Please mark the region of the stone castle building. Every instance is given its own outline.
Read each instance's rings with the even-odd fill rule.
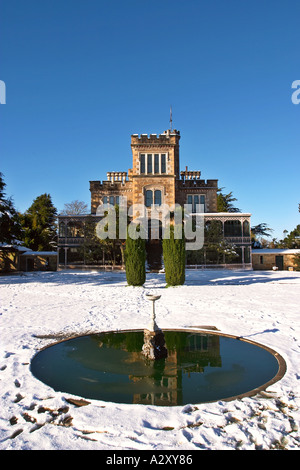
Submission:
[[[102,218],[98,214],[98,208],[105,204],[118,205],[121,197],[126,197],[128,206],[135,204],[145,205],[148,215],[153,205],[158,208],[164,204],[171,207],[175,204],[183,205],[188,204],[195,213],[197,204],[201,204],[206,225],[212,221],[219,221],[224,240],[229,244],[234,244],[239,254],[234,265],[251,267],[250,213],[223,213],[217,212],[217,202],[218,180],[214,179],[202,180],[200,170],[191,171],[186,167],[184,171],[180,171],[179,147],[180,132],[171,128],[159,135],[153,134],[135,134],[131,135],[132,168],[125,172],[112,171],[107,173],[107,179],[103,181],[98,180],[90,181],[91,203],[91,215],[59,216],[59,237],[58,250],[59,266],[71,266],[81,264],[87,264],[80,248],[84,240],[85,227],[86,221],[92,219],[96,222]],[[198,264],[204,265],[213,264],[205,255]],[[104,256],[99,265],[107,265],[108,261]],[[218,260],[217,265],[226,264],[225,257],[222,263]]]
[[[171,206],[176,203],[183,205],[188,203],[205,205],[205,212],[217,212],[217,198],[218,180],[206,180],[200,179],[201,171],[180,171],[179,164],[179,147],[180,135],[179,131],[166,130],[163,134],[135,135],[131,135],[131,146],[133,158],[132,167],[128,172],[107,172],[107,181],[90,181],[91,201],[91,212],[95,214],[98,206],[104,202],[117,203],[121,195],[126,196],[129,204],[142,204],[150,208],[152,204],[158,205],[165,204]]]

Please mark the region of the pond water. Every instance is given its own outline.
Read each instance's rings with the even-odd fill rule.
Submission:
[[[172,406],[223,400],[246,393],[261,386],[274,379],[279,370],[278,360],[271,352],[257,345],[230,337],[214,334],[208,334],[191,331],[165,330],[164,334],[168,357],[155,360],[147,359],[142,351],[144,343],[144,331],[126,331],[102,333],[74,338],[54,344],[38,352],[31,362],[31,371],[35,377],[59,392],[64,392],[86,398],[112,402],[132,404],[152,404],[160,406]]]

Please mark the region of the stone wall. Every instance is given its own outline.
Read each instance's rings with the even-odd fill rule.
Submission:
[[[283,270],[294,269],[296,268],[295,259],[295,254],[265,253],[266,252],[258,253],[252,253],[252,265],[254,270],[272,270],[276,265],[276,256],[283,256]]]

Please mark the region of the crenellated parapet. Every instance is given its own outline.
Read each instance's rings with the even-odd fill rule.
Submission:
[[[168,130],[161,134],[135,134],[131,135],[131,146],[139,145],[137,146],[144,145],[174,145],[178,144],[180,137],[180,132],[177,130]]]
[[[182,178],[182,179],[178,181],[178,188],[184,189],[193,188],[212,188],[217,189],[218,187],[218,180],[216,179],[210,179],[206,180],[197,178],[193,178],[187,179]]]
[[[127,172],[118,172],[112,171],[114,172],[107,172],[107,180],[105,181],[90,181],[90,190],[93,191],[97,191],[102,190],[107,187],[111,187],[113,185],[119,186],[123,186],[129,181],[128,177]]]

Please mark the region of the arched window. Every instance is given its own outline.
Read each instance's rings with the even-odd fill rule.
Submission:
[[[250,226],[249,221],[245,220],[243,223],[243,236],[248,237],[250,237]]]
[[[151,207],[154,202],[154,205],[160,206],[162,203],[162,194],[161,190],[146,190],[145,193],[145,206],[147,207]]]
[[[66,231],[66,227],[64,222],[60,222],[59,227],[59,237],[65,237]]]
[[[225,237],[241,237],[242,235],[242,229],[241,222],[238,220],[226,220],[224,224],[224,233]]]

